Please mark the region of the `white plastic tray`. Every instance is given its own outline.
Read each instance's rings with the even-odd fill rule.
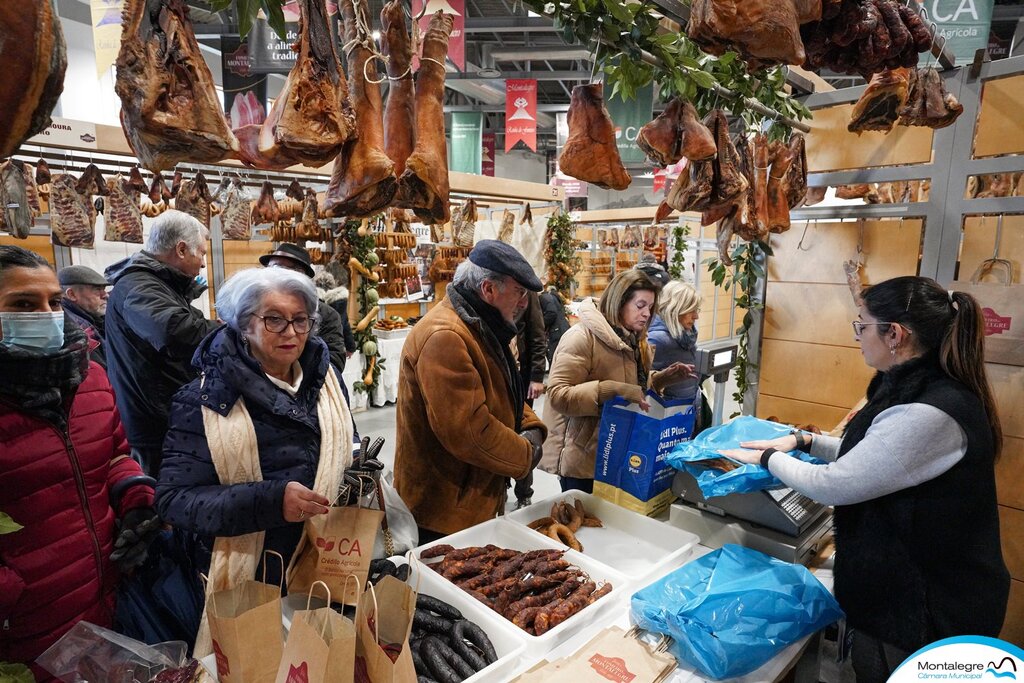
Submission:
[[[479,626],[488,636],[498,656],[497,660],[471,677],[462,683],[482,683],[486,681],[500,681],[511,680],[522,668],[526,634],[499,615],[460,590],[457,595],[429,581],[426,575],[436,573],[417,562],[408,581],[414,587],[419,586],[418,593],[440,599],[459,609],[465,618]],[[422,580],[417,572],[422,572]],[[427,675],[424,671],[419,674]]]
[[[521,635],[525,642],[527,656],[537,656],[550,651],[585,627],[615,618],[607,613],[615,606],[621,607],[623,597],[632,584],[621,574],[594,559],[571,550],[554,541],[527,528],[498,519],[494,519],[414,549],[410,553],[418,560],[422,551],[435,545],[448,544],[456,548],[493,544],[503,548],[526,551],[550,548],[566,550],[564,558],[582,569],[597,583],[610,582],[613,587],[610,593],[540,636],[534,636],[520,629],[500,615],[481,604],[458,587],[429,568],[421,572],[421,589],[440,598],[462,609],[462,604],[475,603],[488,612],[491,618],[504,623]],[[411,585],[417,585],[414,578]]]
[[[582,527],[575,533],[583,548],[583,554],[605,564],[632,579],[638,587],[684,563],[700,540],[695,534],[626,509],[602,498],[580,491],[570,491],[538,502],[507,515],[506,520],[521,526],[528,532],[549,540],[547,536],[526,527],[529,522],[548,516],[554,502],[565,500],[571,504],[574,499],[580,499],[587,511],[601,519],[604,527]]]

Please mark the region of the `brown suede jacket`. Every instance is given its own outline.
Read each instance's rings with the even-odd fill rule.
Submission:
[[[480,321],[464,308],[458,312],[447,297],[416,324],[403,346],[397,407],[395,487],[421,527],[448,535],[495,517],[504,508],[508,478],[522,478],[531,469],[533,446],[515,431],[515,416],[502,363],[488,348],[480,332]],[[525,405],[521,429],[539,429],[546,436],[545,424]]]

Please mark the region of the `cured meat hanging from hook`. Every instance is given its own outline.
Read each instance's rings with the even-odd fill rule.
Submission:
[[[526,203],[523,212],[519,221],[519,225],[528,224],[532,229],[533,225],[533,216],[531,206],[529,203]]]
[[[192,216],[198,220],[206,227],[210,228],[212,198],[204,173],[198,172],[193,180],[183,182],[175,198],[175,209]]]
[[[850,132],[878,131],[887,132],[891,131],[908,100],[911,75],[913,72],[905,68],[899,68],[880,72],[874,75],[854,107],[850,122],[847,127]]]
[[[804,136],[795,132],[790,137],[789,148],[794,157],[793,162],[786,176],[785,182],[787,197],[787,202],[790,209],[795,209],[806,201],[807,193],[807,176],[808,170]]]
[[[566,175],[607,189],[624,190],[631,184],[631,178],[622,163],[617,146],[614,126],[603,100],[602,83],[573,86],[567,118],[569,133],[568,138],[559,158],[559,168]]]
[[[314,167],[320,167],[333,160],[352,136],[357,124],[360,137],[368,132],[354,120],[348,102],[348,86],[336,51],[329,24],[325,0],[300,0],[300,30],[297,60],[260,131],[257,163],[267,162],[273,165],[301,163]],[[360,66],[350,63],[350,69],[357,71]],[[349,0],[343,0],[343,11],[349,4]]]
[[[273,187],[269,181],[265,181],[262,186],[261,193],[259,197],[252,207],[252,212],[251,216],[253,224],[273,224],[279,220],[280,214],[277,202],[274,196]]]
[[[385,5],[381,12],[381,38],[382,53],[385,58],[389,80],[388,93],[384,114],[384,151],[393,162],[395,174],[399,177],[404,172],[406,161],[414,150],[416,135],[415,87],[412,69],[413,44],[406,22],[407,17],[401,0],[393,0]]]
[[[252,236],[251,223],[252,201],[243,186],[240,177],[234,176],[227,191],[223,211],[221,215],[222,233],[224,239],[231,240],[249,240]]]
[[[169,168],[181,161],[207,163],[220,161],[239,152],[239,144],[229,127],[210,73],[192,29],[188,7],[183,0],[127,0],[124,10],[121,47],[117,60],[116,91],[121,101],[121,124],[132,149],[144,168],[154,172]]]
[[[700,120],[692,104],[680,98],[675,98],[670,102],[665,110],[639,130],[636,142],[652,162],[663,167],[674,164],[684,157],[691,160],[701,160],[709,158],[715,154],[717,148],[713,134]]]
[[[67,58],[65,42],[55,2],[51,0],[36,0],[32,2],[9,1],[0,2],[0,64],[4,64],[4,73],[0,81],[0,159],[12,155],[25,140],[45,130],[51,123],[51,114],[63,90]]]
[[[449,199],[450,192],[444,122],[443,100],[445,73],[444,66],[454,19],[440,10],[431,17],[428,29],[423,40],[422,58],[416,80],[416,145],[413,153],[407,160],[405,170],[400,178],[396,206],[411,209],[423,221],[433,223],[447,223],[451,217]]]
[[[789,171],[796,159],[796,150],[788,146],[781,148],[773,158],[769,174],[766,193],[767,197],[768,225],[770,233],[782,233],[790,229],[789,202],[786,181]]]
[[[334,164],[331,180],[326,193],[325,208],[332,216],[366,217],[389,205],[398,189],[393,162],[384,151],[384,132],[383,103],[371,43],[368,4],[366,0],[342,0],[341,7],[349,68],[351,106],[354,111],[358,136],[345,144]]]
[[[40,158],[37,162],[35,170],[35,180],[38,185],[48,185],[51,181],[51,173],[48,164],[44,159]]]
[[[172,197],[171,190],[169,189],[163,176],[159,171],[154,176],[149,188],[148,197],[154,205],[162,201],[169,202]]]
[[[10,159],[0,163],[0,229],[9,233],[17,239],[27,239],[34,222],[33,213],[29,201],[24,164],[20,160]]]
[[[508,243],[511,243],[514,231],[515,223],[515,217],[513,213],[506,208],[503,211],[498,236],[498,240]]]
[[[148,188],[138,166],[134,164],[130,169],[127,181],[128,186],[135,192],[140,194],[148,191]]]
[[[105,240],[109,242],[117,242],[143,244],[143,230],[142,215],[139,205],[139,193],[136,188],[119,175],[107,181],[109,195],[104,216]]]
[[[94,244],[94,231],[95,211],[88,197],[78,192],[76,179],[69,174],[58,174],[52,178],[50,198],[51,241],[59,246],[76,247],[91,249]]]
[[[749,185],[739,168],[739,160],[737,151],[730,137],[728,120],[722,110],[716,109],[709,114],[706,120],[709,129],[714,131],[716,142],[717,153],[712,161],[714,173],[713,194],[706,208],[711,209],[732,203],[746,191]]]
[[[921,126],[937,129],[951,125],[963,111],[963,107],[953,95],[945,90],[942,77],[933,66],[912,71],[911,84],[906,104],[899,112],[899,124],[905,126]]]

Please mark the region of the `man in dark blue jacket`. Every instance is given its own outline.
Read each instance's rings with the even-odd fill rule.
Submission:
[[[172,398],[177,390],[198,375],[191,363],[194,352],[204,337],[219,326],[190,304],[206,289],[195,280],[205,265],[208,231],[198,220],[184,213],[172,210],[164,213],[155,221],[144,250],[109,267],[104,273],[113,286],[108,303],[106,327],[108,373],[116,394],[117,404],[133,454],[150,476],[158,475]]]

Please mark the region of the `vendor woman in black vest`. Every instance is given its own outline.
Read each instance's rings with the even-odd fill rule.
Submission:
[[[842,438],[799,433],[771,441],[750,442],[723,454],[745,462],[761,463],[788,486],[835,509],[835,593],[854,632],[852,659],[858,683],[884,682],[904,659],[930,642],[957,635],[998,636],[1006,611],[1010,579],[1001,552],[994,469],[1002,444],[1001,427],[983,363],[983,316],[976,299],[963,292],[947,292],[930,278],[899,277],[875,285],[864,293],[859,319],[852,324],[866,363],[878,371],[867,389],[867,404],[850,420]],[[827,462],[812,465],[778,452],[800,448]]]

